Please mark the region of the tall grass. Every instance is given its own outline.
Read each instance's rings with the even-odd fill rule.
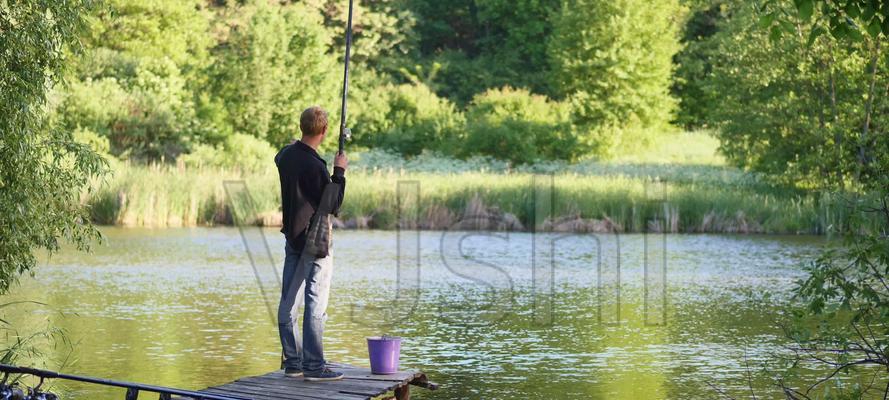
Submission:
[[[460,219],[471,200],[513,215],[527,228],[542,220],[534,206],[539,194],[545,194],[552,202],[550,218],[608,219],[625,231],[641,231],[654,219],[666,220],[666,229],[687,232],[725,232],[820,233],[843,219],[842,210],[828,197],[787,187],[773,185],[755,175],[719,165],[676,165],[585,162],[570,166],[557,163],[515,168],[485,160],[458,161],[429,155],[404,161],[376,151],[356,155],[347,177],[347,197],[340,218],[372,217],[372,227],[386,229],[396,226],[399,183],[418,182],[418,197],[403,189],[401,203],[407,215],[417,211],[418,218]],[[256,207],[246,219],[250,221],[272,221],[279,208],[279,183],[275,169],[246,173],[234,170],[163,165],[145,166],[120,163],[116,165],[113,177],[99,186],[87,199],[97,223],[131,226],[185,226],[230,224],[232,220],[223,181],[244,180]]]

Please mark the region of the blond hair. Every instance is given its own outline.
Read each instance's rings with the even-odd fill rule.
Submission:
[[[300,118],[300,129],[304,136],[317,136],[323,133],[328,124],[328,114],[325,110],[318,106],[312,106],[303,111]]]

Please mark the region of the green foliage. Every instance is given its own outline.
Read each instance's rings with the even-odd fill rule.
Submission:
[[[60,240],[69,240],[83,250],[100,234],[89,222],[89,210],[80,203],[81,193],[90,178],[103,174],[105,162],[86,146],[75,142],[69,132],[50,128],[45,114],[47,85],[59,82],[63,76],[66,59],[62,48],[75,42],[84,22],[84,12],[92,5],[87,1],[53,2],[34,1],[0,2],[0,42],[5,47],[0,53],[0,171],[0,283],[0,293],[5,293],[21,274],[30,271],[36,264],[34,252],[40,249],[56,251]]]
[[[807,269],[807,277],[799,282],[794,292],[802,304],[791,311],[794,318],[786,331],[800,348],[790,360],[790,372],[820,364],[829,368],[829,376],[859,371],[868,366],[879,367],[866,369],[874,372],[873,380],[884,381],[888,378],[886,368],[889,364],[889,303],[889,202],[889,196],[885,189],[868,196],[844,196],[845,203],[852,211],[851,225],[840,231],[846,239],[843,247],[826,249]],[[834,396],[848,393],[849,398],[887,397],[889,390],[885,385],[869,385],[859,388],[840,388]],[[827,384],[830,379],[823,379],[812,384],[806,383],[805,394],[821,392],[830,393],[833,388]],[[789,389],[797,385],[782,382],[782,386]]]
[[[432,0],[410,0],[410,7],[417,15],[418,21],[415,28],[420,37],[419,50],[428,60],[426,64],[439,63],[442,67],[437,92],[460,104],[467,104],[474,95],[489,89],[505,86],[524,87],[540,94],[549,94],[549,64],[546,52],[547,39],[552,33],[552,16],[559,10],[560,0],[521,0],[517,1],[495,0],[458,0],[445,2]]]
[[[844,1],[816,0],[796,0],[790,1],[766,0],[760,8],[759,24],[762,29],[767,29],[771,37],[776,39],[785,34],[798,34],[796,23],[813,24],[811,29],[807,29],[809,41],[813,41],[819,36],[828,33],[835,39],[859,42],[868,37],[872,39],[886,38],[889,34],[889,4],[883,0],[848,0]],[[787,8],[792,8],[794,12],[789,12]]]
[[[463,114],[449,101],[439,97],[424,85],[404,84],[382,86],[370,93],[376,104],[373,108],[366,108],[355,116],[356,126],[362,127],[360,131],[355,132],[356,143],[371,146],[377,146],[396,151],[407,156],[420,154],[425,148],[450,153],[456,151],[457,138],[464,126]]]
[[[571,129],[568,109],[565,105],[549,101],[543,96],[530,94],[528,90],[505,88],[489,90],[475,97],[467,112],[467,132],[463,147],[463,155],[483,155],[508,160],[519,164],[552,159],[575,160],[587,150],[579,144]]]
[[[180,158],[185,165],[192,168],[211,167],[221,168],[251,172],[272,172],[274,164],[272,161],[276,153],[275,149],[263,140],[250,135],[240,134],[233,134],[225,139],[220,146],[199,145],[189,154],[185,155]]]
[[[186,87],[187,83],[179,68],[169,59],[142,60],[135,66],[131,76],[101,76],[73,82],[61,95],[62,99],[57,110],[59,120],[66,129],[86,128],[110,140],[111,152],[114,156],[147,159],[173,158],[187,150],[192,138],[189,133],[193,127],[195,112],[190,93]]]
[[[759,10],[742,2],[733,6],[732,15],[713,38],[718,48],[711,60],[713,68],[706,85],[710,98],[716,99],[707,119],[718,128],[724,152],[737,165],[814,185],[845,186],[850,182],[865,183],[878,177],[873,167],[880,163],[889,143],[886,136],[873,134],[868,131],[887,125],[889,98],[884,90],[889,80],[885,53],[880,50],[881,46],[870,41],[840,43],[829,35],[819,36],[809,44],[809,35],[797,34],[776,37],[762,28]],[[803,25],[800,32],[805,32],[812,25]]]
[[[195,0],[109,0],[107,8],[101,8],[96,15],[90,31],[84,38],[84,46],[90,49],[107,49],[122,55],[144,60],[161,59],[168,59],[176,65],[195,72],[207,62],[207,50],[211,42],[208,32],[208,17],[202,9],[203,2]]]
[[[608,2],[585,0],[572,0],[564,3],[555,24],[555,30],[549,42],[549,52],[553,65],[553,84],[572,104],[574,121],[583,134],[583,139],[601,154],[624,140],[637,140],[632,138],[622,138],[622,132],[635,132],[666,127],[671,119],[675,103],[669,92],[673,67],[672,58],[679,49],[677,20],[681,17],[683,9],[676,0],[652,2],[643,0],[623,0]]]
[[[685,25],[682,43],[684,48],[675,56],[676,69],[672,91],[679,101],[675,122],[687,128],[699,128],[707,125],[707,114],[712,105],[720,100],[718,94],[707,91],[706,84],[712,73],[712,66],[711,61],[717,54],[718,49],[716,40],[711,40],[713,35],[717,33],[720,24],[727,16],[728,8],[723,1],[718,1],[708,6],[701,5],[699,10],[692,14]]]
[[[367,0],[354,3],[353,20],[353,35],[352,60],[356,65],[356,70],[371,69],[384,73],[393,73],[399,69],[403,63],[416,56],[416,37],[414,30],[416,19],[413,12],[407,8],[406,0]],[[325,16],[324,23],[334,40],[338,56],[345,47],[345,33],[348,14],[348,2],[333,0],[312,0],[307,2]]]
[[[318,11],[302,3],[283,5],[260,1],[250,5],[234,7],[227,11],[235,20],[229,23],[226,36],[215,50],[216,63],[213,67],[213,80],[221,107],[226,110],[227,120],[235,132],[253,135],[267,140],[274,146],[281,146],[299,137],[299,116],[304,109],[313,104],[319,105],[328,110],[333,109],[338,91],[338,74],[332,57],[325,56],[331,40],[329,33],[323,28],[323,17]]]
[[[833,199],[771,183],[757,175],[722,166],[645,164],[585,161],[574,164],[558,162],[513,166],[506,162],[481,157],[463,160],[431,154],[422,154],[406,159],[395,154],[375,150],[351,153],[349,197],[340,215],[344,219],[381,215],[379,211],[396,209],[398,181],[410,180],[423,181],[419,207],[421,216],[444,212],[461,216],[468,200],[477,195],[487,205],[515,215],[527,226],[533,219],[533,191],[529,190],[536,173],[554,173],[554,194],[558,200],[553,214],[558,217],[608,218],[628,232],[643,230],[646,218],[664,211],[662,206],[646,200],[646,189],[653,179],[667,180],[672,215],[680,232],[729,232],[818,233],[839,224],[837,202]],[[265,215],[277,215],[280,203],[277,176],[273,173],[218,168],[159,165],[147,166],[124,163],[109,182],[88,197],[96,219],[108,223],[137,226],[180,226],[230,224],[222,182],[234,179],[247,181],[259,215],[245,215],[246,221],[259,221]],[[379,221],[382,228],[394,228]]]
[[[91,29],[81,37],[86,50],[74,67],[71,86],[61,93],[57,113],[64,129],[88,129],[108,139],[114,156],[142,159],[173,158],[187,150],[194,140],[203,140],[207,133],[196,119],[194,91],[202,85],[202,71],[208,62],[207,49],[210,43],[207,15],[200,8],[200,1],[128,1],[114,0],[93,15]]]
[[[481,57],[473,58],[458,50],[447,49],[435,54],[427,64],[437,68],[436,74],[431,81],[426,83],[442,96],[452,100],[459,104],[468,104],[474,96],[488,88],[497,87],[497,71],[491,68],[490,61]],[[422,70],[423,66],[421,65],[416,67]]]
[[[298,117],[303,108],[317,104],[336,114],[341,81],[341,66],[347,3],[331,0],[296,2],[241,1],[208,3],[197,0],[111,0],[109,8],[93,14],[91,30],[81,38],[87,50],[76,64],[70,88],[59,91],[53,104],[56,120],[66,130],[87,130],[107,139],[114,157],[138,161],[173,160],[202,146],[224,146],[227,137],[236,134],[253,135],[278,148],[299,136]],[[425,0],[370,0],[356,3],[354,22],[353,71],[350,124],[360,144],[385,147],[412,156],[425,150],[457,155],[487,154],[493,151],[466,148],[471,145],[452,140],[469,128],[463,124],[461,112],[476,96],[491,88],[516,87],[535,94],[569,96],[577,116],[590,116],[594,107],[599,116],[572,119],[573,129],[559,128],[558,143],[579,143],[512,155],[498,152],[498,156],[516,161],[535,158],[576,159],[580,148],[605,153],[624,142],[616,135],[622,131],[653,132],[662,129],[673,107],[665,90],[655,94],[649,82],[660,80],[661,65],[669,75],[669,53],[663,43],[675,43],[675,24],[680,8],[673,0],[629,13],[617,13],[618,7],[596,5],[619,19],[608,29],[639,32],[600,37],[604,41],[616,39],[611,50],[633,49],[613,62],[634,64],[621,70],[609,67],[612,76],[603,80],[591,75],[574,80],[573,87],[554,90],[551,84],[581,71],[570,70],[568,59],[556,57],[560,71],[552,71],[553,54],[589,59],[579,48],[573,55],[566,41],[561,53],[548,51],[556,20],[585,26],[587,22],[567,17],[590,10],[560,12],[560,0],[456,0],[445,2]],[[514,139],[545,130],[539,122],[522,126],[516,117],[498,130]],[[615,82],[631,89],[615,93],[611,102],[595,97],[604,94],[586,89],[598,86],[609,92]],[[564,113],[562,102],[548,102],[559,109],[552,114]],[[323,150],[331,149],[337,141],[328,139]],[[331,128],[339,125],[335,114],[330,117]],[[642,18],[654,21],[636,26]],[[614,118],[592,121],[607,114]],[[495,130],[485,128],[489,138]]]
[[[104,156],[109,154],[110,149],[110,145],[107,138],[98,134],[95,132],[85,128],[78,128],[72,132],[72,137],[75,142],[87,145],[90,149],[96,153]]]

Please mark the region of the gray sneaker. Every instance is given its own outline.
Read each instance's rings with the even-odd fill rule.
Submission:
[[[343,373],[333,371],[326,367],[321,370],[314,372],[309,372],[305,373],[304,378],[307,381],[331,381],[343,379],[344,375]]]
[[[285,376],[294,378],[303,376],[303,372],[301,369],[293,368],[285,368],[284,373]]]

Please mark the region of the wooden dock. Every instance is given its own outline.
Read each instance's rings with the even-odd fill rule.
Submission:
[[[293,378],[285,377],[281,369],[264,375],[241,378],[232,382],[198,391],[203,393],[227,396],[237,399],[266,400],[343,399],[348,400],[370,399],[379,397],[406,400],[410,399],[410,386],[412,385],[432,390],[438,389],[438,385],[429,381],[423,372],[416,371],[401,371],[395,374],[385,375],[373,375],[369,369],[343,364],[331,363],[327,365],[333,370],[344,373],[344,379],[336,381],[318,382],[305,381],[301,378]]]

